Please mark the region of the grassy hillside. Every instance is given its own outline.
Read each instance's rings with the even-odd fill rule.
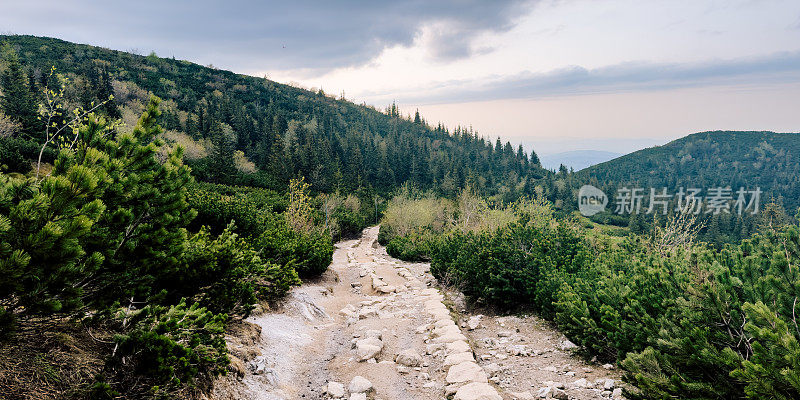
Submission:
[[[115,97],[115,108],[130,125],[143,108],[149,92],[163,99],[163,126],[173,134],[167,135],[194,152],[187,153],[196,176],[204,180],[281,188],[294,176],[304,175],[315,191],[328,192],[368,187],[380,192],[388,191],[406,182],[452,195],[458,187],[469,184],[489,193],[514,191],[530,176],[542,176],[537,157],[507,143],[489,143],[470,130],[458,129],[451,133],[442,127],[430,127],[419,115],[403,117],[394,105],[384,112],[327,95],[273,82],[267,79],[237,74],[180,60],[138,55],[54,39],[28,36],[0,36],[0,43],[7,42],[17,51],[29,77],[31,90],[39,91],[45,86],[52,66],[72,83],[66,96],[78,106],[104,100],[101,87],[110,85]],[[228,160],[239,150],[246,161],[236,166]]]

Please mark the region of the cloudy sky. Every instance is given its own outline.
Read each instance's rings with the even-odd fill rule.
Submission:
[[[52,36],[67,40],[184,59],[221,68],[345,94],[348,99],[383,107],[395,100],[406,113],[418,109],[429,122],[470,125],[486,136],[522,142],[542,153],[586,149],[625,152],[660,143],[698,131],[718,129],[800,131],[800,0],[489,0],[334,1],[142,0],[134,2],[75,0],[0,0],[0,32]]]

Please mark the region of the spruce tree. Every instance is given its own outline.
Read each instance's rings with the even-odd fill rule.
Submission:
[[[230,180],[236,173],[236,168],[233,160],[234,144],[234,139],[229,127],[225,126],[215,121],[209,134],[211,140],[214,146],[211,152],[209,160],[210,174],[214,176],[217,182],[225,182]]]
[[[6,44],[1,49],[4,62],[7,68],[0,78],[0,88],[2,92],[0,99],[0,106],[5,115],[20,123],[22,133],[29,137],[38,139],[43,125],[39,122],[38,105],[35,96],[30,90],[27,84],[28,80],[16,52],[11,46]]]

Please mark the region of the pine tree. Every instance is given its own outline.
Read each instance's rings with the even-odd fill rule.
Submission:
[[[2,89],[2,97],[0,97],[0,107],[5,115],[20,123],[22,133],[30,138],[39,138],[43,126],[39,118],[37,101],[27,84],[28,80],[15,50],[9,45],[4,45],[0,50],[7,68],[0,78],[0,89]]]
[[[121,118],[121,114],[113,97],[114,91],[111,83],[111,79],[107,69],[104,68],[99,74],[97,86],[97,99],[101,102],[107,102],[103,105],[102,110],[109,118],[114,119]]]
[[[209,134],[211,140],[214,146],[209,157],[210,174],[219,182],[226,182],[236,174],[236,168],[233,160],[234,144],[234,139],[229,127],[225,126],[215,121]]]
[[[68,314],[82,306],[82,289],[78,283],[97,270],[104,259],[102,253],[89,249],[84,243],[97,226],[106,207],[99,198],[107,178],[106,165],[108,158],[101,152],[93,150],[81,158],[66,149],[55,162],[54,173],[39,181],[31,179],[23,180],[0,175],[0,337],[14,330],[14,321],[54,313]],[[81,128],[82,133],[103,134],[106,128],[105,121],[90,119],[88,125]]]
[[[79,148],[79,157],[88,158],[98,149],[106,150],[110,159],[108,177],[104,180],[105,190],[101,198],[108,210],[92,230],[91,247],[104,254],[105,262],[92,288],[94,300],[102,305],[124,298],[146,299],[159,291],[164,282],[159,280],[180,268],[180,256],[183,252],[187,236],[185,227],[196,213],[189,208],[186,198],[187,185],[192,181],[188,168],[182,162],[182,151],[178,148],[167,152],[158,136],[164,131],[157,122],[161,114],[158,108],[160,100],[153,97],[132,133],[121,135],[110,141],[104,137],[85,137],[81,142],[90,144]]]

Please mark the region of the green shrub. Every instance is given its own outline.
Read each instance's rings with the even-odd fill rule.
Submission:
[[[364,216],[358,212],[344,206],[339,206],[332,215],[338,226],[339,237],[357,237],[366,226],[366,224]]]
[[[417,237],[416,238],[404,237],[395,237],[386,244],[386,248],[389,255],[396,258],[408,261],[425,261],[429,259],[428,254],[430,253],[428,240]]]
[[[539,312],[547,318],[553,315],[553,300],[565,274],[573,273],[582,267],[588,258],[585,244],[578,234],[569,228],[559,226],[554,228],[518,223],[513,223],[494,231],[489,231],[476,234],[455,232],[431,247],[432,256],[431,271],[436,277],[457,285],[468,296],[506,308],[527,307]]]
[[[224,324],[228,317],[224,314],[215,314],[196,303],[189,305],[183,300],[175,306],[163,306],[151,305],[134,314],[130,322],[131,328],[124,334],[117,335],[114,340],[118,344],[112,366],[118,369],[126,378],[121,384],[126,390],[129,396],[139,398],[159,398],[172,396],[186,385],[191,386],[223,372],[228,362],[224,337]]]
[[[255,237],[261,234],[270,215],[283,212],[286,208],[286,199],[274,191],[263,189],[230,186],[217,184],[197,183],[188,191],[187,200],[192,208],[196,210],[198,215],[189,225],[189,229],[194,232],[199,231],[201,227],[207,226],[212,234],[219,234],[226,228],[231,221],[235,221],[237,234],[247,237]]]
[[[282,265],[292,265],[299,275],[304,278],[317,276],[323,273],[331,262],[334,249],[331,237],[324,233],[314,231],[307,233],[302,233],[291,230],[282,218],[274,217],[259,237],[254,240],[255,248],[259,250],[263,258],[272,262]]]
[[[14,319],[49,315],[53,313],[69,313],[79,308],[83,303],[83,291],[78,283],[91,273],[98,269],[103,260],[103,255],[86,250],[85,241],[105,210],[103,202],[97,199],[100,190],[99,184],[105,176],[103,168],[90,160],[81,164],[74,164],[64,169],[62,173],[46,177],[40,181],[15,179],[0,174],[0,322],[0,337],[6,336],[15,329]]]
[[[212,238],[207,229],[203,229],[189,240],[185,255],[186,269],[175,277],[175,289],[169,294],[174,297],[192,296],[204,307],[216,313],[247,315],[257,300],[275,300],[282,296],[292,287],[300,283],[297,273],[290,265],[279,266],[262,260],[256,251],[252,249],[247,240],[236,235],[229,226],[218,237]]]

